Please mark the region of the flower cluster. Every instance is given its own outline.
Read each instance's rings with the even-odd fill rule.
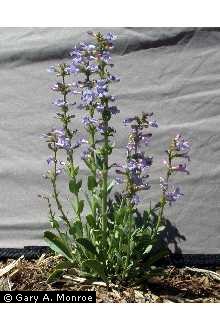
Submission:
[[[167,169],[167,174],[165,179],[161,177],[160,180],[160,185],[163,196],[165,200],[165,201],[169,202],[170,205],[177,200],[184,194],[181,192],[180,187],[170,186],[169,181],[170,176],[175,173],[180,172],[185,173],[189,175],[189,172],[187,168],[187,164],[183,163],[173,164],[173,161],[180,158],[187,159],[185,160],[190,161],[189,153],[190,149],[190,147],[189,142],[184,139],[179,133],[173,140],[170,145],[167,151],[168,159],[163,161]]]
[[[117,115],[120,111],[116,106],[109,104],[115,101],[115,97],[109,93],[109,87],[110,83],[120,81],[118,77],[113,75],[108,71],[108,67],[112,67],[110,50],[114,49],[113,42],[116,38],[115,34],[109,33],[103,35],[99,33],[87,32],[96,39],[94,43],[87,43],[85,42],[75,46],[70,54],[72,59],[71,65],[69,67],[70,74],[84,74],[85,78],[84,80],[78,80],[75,84],[74,94],[79,96],[79,102],[77,105],[78,108],[85,111],[82,119],[82,123],[88,133],[91,144],[86,150],[83,150],[82,157],[83,160],[87,160],[92,153],[94,159],[94,151],[96,142],[99,142],[95,135],[98,133],[104,136],[109,137],[115,133],[115,129],[108,125],[112,115]],[[101,148],[100,152],[101,152],[110,148]]]
[[[134,117],[124,119],[124,124],[126,127],[130,123],[131,129],[128,138],[128,143],[126,147],[127,153],[127,160],[126,165],[119,165],[115,172],[121,175],[120,177],[116,177],[116,183],[125,183],[126,187],[124,192],[126,196],[130,198],[131,202],[134,204],[138,204],[140,201],[139,195],[137,193],[142,190],[148,190],[150,187],[149,183],[145,180],[150,176],[147,172],[152,164],[153,158],[145,155],[145,152],[142,150],[143,146],[147,146],[151,140],[152,134],[144,131],[150,127],[158,127],[158,123],[154,120],[152,122],[149,118],[153,116],[153,113],[142,113],[141,117],[136,116]]]

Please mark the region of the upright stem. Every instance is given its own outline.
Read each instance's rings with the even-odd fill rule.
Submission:
[[[63,108],[64,119],[63,126],[65,133],[65,134],[70,140],[71,142],[72,138],[72,134],[69,129],[68,124],[68,120],[67,115],[68,109],[69,111],[67,104],[66,106],[67,100],[67,92],[65,91],[61,94],[63,94],[63,99],[65,106]],[[67,151],[67,159],[72,166],[73,166],[73,153],[72,149],[71,149]],[[62,77],[62,81],[64,87],[65,85],[65,73],[63,73]]]
[[[69,227],[70,225],[69,221],[63,210],[62,205],[59,199],[58,194],[59,196],[57,189],[56,183],[57,175],[57,151],[54,142],[54,176],[51,180],[53,188],[53,192],[54,192],[53,196],[56,202],[58,210],[59,210],[61,214],[63,219],[66,223]]]
[[[158,229],[161,223],[163,218],[163,214],[166,203],[165,193],[163,191],[163,195],[162,193],[160,204],[161,202],[160,211],[158,217],[156,228],[155,232],[157,232]],[[168,183],[170,175],[171,175],[171,171],[170,169],[172,165],[172,158],[170,153],[168,150],[168,167],[169,167],[167,171],[166,178],[166,182]]]
[[[129,225],[128,230],[128,246],[127,253],[126,268],[128,267],[130,261],[131,249],[131,241],[132,225],[132,206],[130,202],[129,203],[128,224]]]
[[[105,129],[104,138],[104,153],[103,172],[103,187],[102,206],[102,216],[103,220],[102,224],[103,236],[103,241],[105,241],[107,233],[107,204],[108,196],[107,192],[108,178],[108,142],[109,144],[108,137],[107,129],[108,127],[108,121],[105,121],[104,124],[105,124],[104,131]]]

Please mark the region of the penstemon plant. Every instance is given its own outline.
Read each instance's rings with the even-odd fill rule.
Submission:
[[[51,249],[65,258],[66,262],[59,265],[55,271],[59,273],[65,268],[73,268],[85,276],[100,278],[106,282],[131,280],[144,277],[150,270],[152,265],[167,252],[158,247],[160,236],[165,227],[164,209],[166,205],[171,205],[183,195],[179,187],[174,187],[170,182],[171,176],[179,171],[189,174],[185,163],[175,164],[177,159],[182,158],[189,161],[189,144],[181,135],[177,135],[171,142],[167,152],[167,160],[163,160],[166,168],[165,178],[160,177],[160,198],[153,208],[150,206],[141,213],[138,209],[141,194],[150,189],[149,176],[149,170],[153,163],[153,156],[145,156],[145,150],[152,138],[152,134],[149,129],[158,127],[157,123],[152,117],[154,113],[143,113],[124,120],[123,124],[130,127],[124,162],[116,163],[111,163],[110,157],[114,149],[114,137],[116,132],[111,123],[112,117],[116,116],[120,111],[114,103],[116,98],[110,94],[111,84],[121,80],[109,71],[113,66],[111,59],[111,52],[116,35],[109,33],[105,34],[88,32],[94,39],[93,43],[84,42],[74,47],[70,55],[72,59],[70,65],[65,63],[50,67],[49,71],[56,74],[58,80],[51,89],[61,95],[53,104],[58,107],[57,118],[60,123],[59,127],[44,135],[51,153],[47,161],[49,168],[45,176],[50,182],[52,190],[51,196],[43,196],[48,202],[50,222],[53,230],[44,232],[44,236]],[[58,178],[61,174],[68,178],[69,201],[73,211],[65,209],[58,187]],[[82,122],[85,132],[85,137],[79,135],[79,131],[73,127],[75,115],[71,109],[75,105],[82,114]],[[87,167],[89,174],[84,183],[79,176],[79,166],[75,159],[76,150],[81,150],[81,158]],[[72,75],[76,76],[75,82],[70,82]],[[72,104],[70,100],[72,96],[75,100]],[[110,180],[114,171],[115,178]],[[117,191],[116,187],[122,187]]]

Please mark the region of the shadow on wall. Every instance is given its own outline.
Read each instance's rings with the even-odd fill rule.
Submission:
[[[165,218],[166,223],[166,227],[162,233],[161,234],[161,244],[169,248],[169,252],[173,254],[182,254],[181,247],[180,249],[179,243],[182,241],[186,241],[186,237],[180,233],[176,226],[173,225],[170,220],[166,219]]]
[[[159,251],[162,246],[166,249],[168,248],[170,254],[175,254],[182,255],[182,251],[179,245],[182,241],[186,241],[186,237],[180,233],[178,229],[169,219],[163,218],[163,219],[165,223],[165,228],[161,233],[161,234],[158,246],[157,246],[155,251]],[[136,223],[138,226],[142,226],[145,222],[143,215],[137,210],[135,219]],[[153,222],[148,224],[154,228],[155,228],[155,224],[157,217],[155,212],[152,221]]]

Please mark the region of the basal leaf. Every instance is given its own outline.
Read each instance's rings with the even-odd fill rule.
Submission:
[[[94,255],[98,255],[97,251],[95,247],[91,241],[85,238],[80,238],[76,240],[78,244],[79,243],[81,245],[88,251]]]
[[[98,261],[95,259],[89,259],[85,260],[82,264],[82,266],[86,268],[90,268],[90,269],[101,277],[105,282],[107,281],[106,276],[105,274],[103,265]]]
[[[44,234],[44,238],[49,245],[52,250],[61,255],[70,261],[72,261],[72,254],[68,247],[65,243],[61,238],[57,236],[53,233],[49,231],[46,231]]]

